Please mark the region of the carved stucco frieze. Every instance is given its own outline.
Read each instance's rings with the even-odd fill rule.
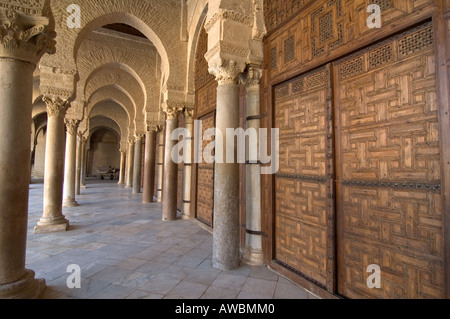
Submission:
[[[45,53],[51,54],[55,54],[56,41],[54,40],[56,33],[49,26],[49,18],[41,15],[42,13],[43,1],[5,1],[0,1],[0,57],[15,59],[31,63],[36,65]]]

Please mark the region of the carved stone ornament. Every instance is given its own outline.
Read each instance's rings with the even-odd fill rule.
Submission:
[[[248,93],[253,92],[258,92],[260,88],[260,82],[262,75],[262,70],[257,68],[250,67],[246,73],[241,75],[240,80],[241,78],[241,81],[245,86]]]
[[[64,100],[59,97],[51,97],[45,96],[44,95],[43,100],[46,104],[47,108],[48,117],[52,117],[54,116],[58,117],[60,116],[65,117],[66,113],[70,106],[70,103],[66,100]]]
[[[185,107],[184,102],[168,101],[163,104],[163,109],[164,113],[166,113],[168,121],[169,120],[175,119],[178,117],[179,113],[183,111]]]
[[[186,120],[191,121],[194,119],[194,106],[189,106],[191,107],[186,107],[184,111],[184,115],[186,119]]]
[[[49,18],[44,16],[36,15],[40,11],[35,8],[32,10],[25,10],[31,6],[37,7],[42,6],[41,1],[19,1],[16,5],[16,1],[0,1],[0,57],[16,59],[36,65],[45,53],[54,54],[56,50],[55,32],[49,28]],[[35,15],[30,15],[31,12]]]
[[[80,122],[79,120],[71,119],[65,119],[65,124],[67,129],[67,133],[73,136],[77,135],[78,129]]]
[[[239,84],[239,76],[243,71],[246,65],[235,63],[237,62],[232,60],[230,61],[221,61],[221,65],[213,65],[209,67],[209,72],[214,75],[215,75],[216,79],[220,85],[235,85]]]

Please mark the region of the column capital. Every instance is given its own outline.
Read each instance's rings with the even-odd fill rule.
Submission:
[[[184,115],[187,121],[192,121],[194,119],[194,115],[195,109],[194,111],[194,106],[190,106],[189,108],[185,108],[183,112]]]
[[[242,84],[244,84],[248,93],[254,92],[258,92],[260,88],[260,81],[262,77],[262,70],[261,68],[249,67],[247,72],[243,74],[241,74],[240,79]]]
[[[128,143],[131,145],[133,145],[135,142],[135,138],[133,137],[129,137],[128,139]]]
[[[65,123],[67,130],[68,134],[75,136],[77,135],[78,129],[80,122],[80,120],[72,119],[65,119]]]
[[[65,117],[66,114],[68,109],[70,108],[70,104],[68,100],[63,99],[59,97],[56,97],[44,96],[42,100],[46,103],[48,117],[54,117],[52,116],[61,117]]]
[[[217,82],[221,85],[235,85],[239,84],[239,75],[244,71],[245,67],[245,63],[238,63],[233,60],[221,60],[218,64],[214,63],[209,66],[209,72],[215,76]]]
[[[49,25],[49,19],[45,14],[43,9],[44,5],[43,1],[7,1],[6,4],[2,1],[0,12],[0,57],[16,59],[36,65],[45,53],[54,54],[56,51],[55,31]]]
[[[167,101],[163,104],[162,108],[164,112],[165,113],[166,113],[168,121],[169,120],[175,119],[178,117],[179,113],[183,111],[185,107],[184,102],[172,101]]]

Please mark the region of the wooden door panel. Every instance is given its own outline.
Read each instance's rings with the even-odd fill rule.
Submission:
[[[338,62],[335,67],[336,83],[336,113],[338,117],[337,155],[338,165],[338,290],[340,294],[353,298],[443,298],[443,215],[441,209],[440,178],[440,157],[436,84],[432,27],[431,23],[427,23]],[[368,276],[367,267],[372,264],[380,265],[381,271],[381,289],[369,289],[366,282]]]
[[[214,192],[214,164],[208,164],[202,160],[197,167],[197,219],[198,219],[212,228],[213,226]],[[215,112],[199,119],[202,124],[202,129],[201,136],[203,136],[206,130],[215,127]],[[206,146],[213,141],[202,141],[202,150],[205,150]]]
[[[333,191],[334,169],[332,151],[332,131],[331,102],[330,70],[328,66],[300,76],[275,88],[275,101],[274,120],[275,128],[280,128],[280,169],[275,178],[275,259],[279,263],[298,272],[332,291],[334,284],[334,218]]]

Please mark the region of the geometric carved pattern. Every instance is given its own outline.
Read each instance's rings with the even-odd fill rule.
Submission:
[[[364,59],[363,55],[358,57],[350,60],[346,62],[341,64],[340,71],[341,79],[344,79],[356,76],[363,73],[365,69],[364,66]]]
[[[433,28],[431,24],[425,28],[411,34],[402,39],[399,40],[399,52],[400,56],[406,56],[414,53],[421,50],[429,47],[433,45]]]
[[[276,69],[277,67],[277,49],[276,47],[271,49],[271,69]]]
[[[369,53],[369,67],[372,68],[378,67],[385,64],[386,63],[390,62],[393,57],[392,54],[393,54],[392,49],[392,45],[388,44],[390,45],[383,46]]]
[[[440,157],[438,115],[434,53],[429,41],[419,41],[423,45],[421,50],[415,45],[404,51],[417,55],[393,55],[377,60],[373,57],[374,52],[388,52],[383,49],[390,47],[393,52],[401,52],[406,40],[417,43],[418,37],[429,34],[429,26],[425,25],[404,34],[395,37],[375,50],[369,49],[362,53],[361,58],[376,61],[383,61],[383,68],[365,69],[358,78],[341,77],[338,92],[339,96],[338,109],[341,130],[337,139],[340,143],[341,175],[340,187],[342,195],[338,217],[342,222],[339,231],[339,293],[352,298],[443,298],[443,215],[441,210],[440,173]],[[381,267],[382,289],[368,289],[366,283],[366,269],[371,264],[377,264]],[[370,66],[381,65],[377,62],[369,62]]]
[[[264,0],[264,4],[265,20],[268,31],[271,31],[281,24],[288,20],[296,14],[300,9],[313,0]]]
[[[322,68],[293,79],[283,86],[276,88],[275,117],[275,127],[280,129],[280,142],[279,151],[280,167],[279,174],[275,175],[275,259],[281,264],[294,269],[326,288],[332,286],[334,265],[331,259],[333,257],[329,226],[333,226],[333,218],[328,218],[329,213],[333,216],[334,212],[330,212],[327,202],[330,198],[334,198],[327,182],[332,177],[328,175],[327,167],[328,129],[329,124],[327,120],[328,82],[329,72]]]
[[[319,19],[319,23],[320,31],[319,30],[320,43],[322,44],[327,41],[331,39],[333,39],[333,14],[334,13],[330,12],[323,16]]]
[[[383,11],[388,9],[392,7],[392,0],[371,0],[370,3],[370,4],[374,4],[380,6],[380,9]]]
[[[291,36],[291,37],[284,41],[284,63],[287,63],[295,59],[295,41],[294,36]]]
[[[211,81],[196,92],[196,96],[197,102],[196,108],[197,116],[200,117],[213,111],[216,109],[217,96],[217,92],[218,82],[214,80]]]

